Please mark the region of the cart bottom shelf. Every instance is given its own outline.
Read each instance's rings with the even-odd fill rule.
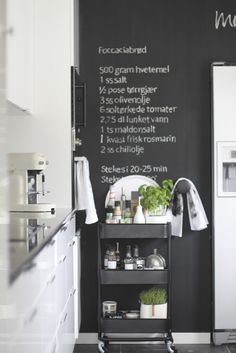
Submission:
[[[101,319],[101,330],[104,334],[113,333],[141,333],[145,334],[145,333],[149,334],[154,333],[167,333],[170,327],[168,319]]]

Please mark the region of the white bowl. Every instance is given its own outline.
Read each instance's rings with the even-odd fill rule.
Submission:
[[[138,319],[139,317],[139,313],[135,312],[130,312],[126,313],[126,318],[129,319]]]

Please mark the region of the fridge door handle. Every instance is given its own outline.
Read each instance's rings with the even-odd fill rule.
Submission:
[[[72,147],[72,151],[76,151],[76,146],[81,146],[82,144],[82,140],[80,138],[76,137],[76,131],[75,127],[72,127],[71,132],[71,139]]]

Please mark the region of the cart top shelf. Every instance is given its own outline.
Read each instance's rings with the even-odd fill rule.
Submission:
[[[163,224],[111,224],[99,223],[99,230],[100,238],[167,238],[171,233],[171,223]]]

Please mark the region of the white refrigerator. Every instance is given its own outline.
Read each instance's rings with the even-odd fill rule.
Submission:
[[[213,156],[212,160],[213,180],[213,273],[213,286],[214,302],[213,317],[214,315],[213,339],[214,343],[218,344],[236,342],[236,262],[235,258],[236,252],[236,64],[228,63],[212,63],[212,100],[213,104],[212,125],[212,150]]]

